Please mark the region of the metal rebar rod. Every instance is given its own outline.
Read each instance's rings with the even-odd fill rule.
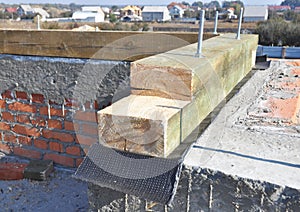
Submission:
[[[199,29],[198,38],[198,45],[196,54],[197,55],[195,56],[200,58],[202,53],[202,49],[203,37],[204,26],[205,12],[204,10],[201,10],[200,13]]]
[[[37,29],[40,30],[41,29],[40,26],[40,15],[37,15]]]
[[[217,34],[218,18],[218,16],[219,12],[217,11],[216,10],[215,19],[214,30],[213,34]]]
[[[243,13],[243,8],[241,8],[240,13],[239,21],[237,34],[236,39],[240,40],[241,27],[242,23]]]

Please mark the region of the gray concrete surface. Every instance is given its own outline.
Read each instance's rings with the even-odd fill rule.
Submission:
[[[75,171],[68,169],[64,169],[56,167],[54,172],[51,174],[50,178],[45,181],[33,181],[25,179],[16,181],[0,181],[0,212],[13,211],[39,211],[48,212],[83,211],[88,211],[87,184],[81,181],[75,180],[72,176]],[[1,161],[26,162],[17,158],[3,158],[4,155],[0,155]]]
[[[263,95],[265,81],[274,73],[286,68],[281,62],[272,62],[271,67],[264,71],[258,71],[239,92],[235,97],[228,102],[214,121],[202,135],[193,146],[194,146],[184,159],[187,166],[194,167],[208,168],[213,170],[217,170],[229,175],[242,177],[250,179],[264,181],[282,186],[288,186],[296,189],[300,189],[300,157],[299,153],[300,149],[300,136],[293,133],[280,133],[276,128],[269,123],[273,130],[262,126],[250,125],[241,121],[247,119],[247,114],[250,106]]]
[[[0,55],[0,89],[1,93],[6,90],[11,90],[24,91],[33,94],[42,94],[49,100],[62,104],[65,99],[75,99],[83,103],[92,100],[98,100],[98,103],[105,102],[110,102],[114,96],[117,96],[116,92],[125,86],[126,87],[129,83],[130,64],[128,62],[96,60],[76,59],[63,58],[41,57],[24,56]]]

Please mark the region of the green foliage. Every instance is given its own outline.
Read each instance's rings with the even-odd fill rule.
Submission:
[[[296,7],[299,7],[300,5],[300,0],[285,0],[280,4],[283,6],[287,5],[291,7],[292,9]]]
[[[59,17],[65,18],[70,17],[72,17],[73,12],[69,11],[65,11],[67,12],[64,12],[60,14],[59,13]]]
[[[197,7],[201,7],[202,9],[203,5],[203,2],[199,1],[192,3],[192,6]]]
[[[300,39],[299,41],[300,33],[300,24],[288,23],[282,19],[280,18],[276,18],[278,19],[271,19],[265,22],[259,22],[256,29],[256,33],[259,34],[259,43],[263,45],[276,45],[281,44],[287,46],[300,46]]]
[[[61,28],[58,22],[44,22],[43,24],[42,22],[41,28],[44,29],[61,29]]]
[[[295,12],[291,10],[288,10],[284,12],[284,19],[287,20],[291,21],[292,20],[296,17],[294,16],[297,16],[297,12],[296,14]]]
[[[117,18],[114,14],[110,14],[109,16],[109,20],[111,23],[115,23],[119,20]]]
[[[195,11],[185,10],[183,16],[185,18],[198,18],[199,20],[199,16],[200,12],[199,11]]]
[[[216,8],[216,9],[221,7],[218,1],[211,1],[210,3],[206,3],[205,2],[204,7],[209,8]]]
[[[118,10],[118,6],[114,5],[111,7],[111,10],[115,12],[116,11]]]
[[[184,1],[181,2],[183,5],[190,6],[190,4],[188,2]]]
[[[223,7],[226,8],[233,8],[235,9],[235,13],[238,17],[240,15],[240,11],[243,6],[244,9],[244,5],[242,1],[224,1],[223,3]]]

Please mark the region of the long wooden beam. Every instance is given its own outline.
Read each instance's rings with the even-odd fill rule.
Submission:
[[[108,31],[92,32],[86,32],[54,30],[0,30],[0,53],[3,54],[29,55],[36,56],[49,56],[58,57],[103,59],[108,60],[127,60],[131,61],[153,55],[161,53],[197,42],[197,33],[183,33],[177,32],[173,33],[141,32]],[[215,35],[207,34],[203,37],[206,39],[213,37]]]

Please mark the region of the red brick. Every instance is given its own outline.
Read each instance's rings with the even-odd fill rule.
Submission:
[[[12,91],[7,90],[2,93],[2,97],[8,99],[13,99],[13,95]]]
[[[26,92],[16,91],[16,98],[20,99],[27,100],[28,97]]]
[[[9,112],[2,112],[2,120],[10,122],[14,122],[14,115],[13,115]]]
[[[65,99],[65,105],[68,107],[79,108],[80,107],[80,103],[76,100],[72,99]]]
[[[20,144],[27,145],[28,146],[32,145],[32,138],[25,136],[18,136],[18,140]]]
[[[101,109],[98,107],[100,107],[97,101],[94,101],[94,108],[97,110]]]
[[[37,137],[40,136],[40,133],[38,129],[33,127],[31,127],[31,128],[20,125],[16,124],[18,125],[16,125],[13,127],[13,131],[19,134],[24,135]]]
[[[83,124],[81,125],[83,133],[89,135],[98,135],[98,128],[96,124]]]
[[[50,142],[49,145],[49,149],[53,151],[59,152],[63,152],[63,145],[59,143],[55,142]]]
[[[18,102],[15,102],[13,103],[8,106],[10,110],[19,111],[21,112],[36,113],[36,107],[33,105],[26,104]]]
[[[84,106],[86,109],[90,109],[91,107],[91,103],[90,102],[86,102],[84,105]]]
[[[41,117],[37,117],[33,119],[32,118],[31,123],[33,125],[42,127],[46,126],[46,121]]]
[[[62,109],[50,108],[50,112],[50,116],[55,116],[64,117],[67,111],[65,110],[64,109],[65,114],[64,115]],[[49,115],[48,112],[48,107],[41,107],[39,110],[41,115],[47,115],[47,116]]]
[[[30,119],[28,115],[25,115],[21,114],[23,115],[18,115],[17,117],[17,121],[20,123],[30,124],[31,123]]]
[[[4,100],[0,100],[0,108],[3,109],[5,108],[5,101]]]
[[[10,130],[10,125],[2,122],[0,122],[0,130],[6,131]]]
[[[16,143],[17,139],[16,136],[11,133],[4,133],[3,138],[4,136],[3,140],[7,142],[9,142]]]
[[[79,129],[79,125],[76,123],[68,121],[66,121],[65,120],[64,125],[65,130],[72,131],[78,131]]]
[[[44,160],[52,160],[56,163],[62,165],[72,167],[74,167],[74,160],[73,158],[62,155],[50,153],[47,153],[46,155],[45,153]]]
[[[1,151],[7,154],[10,154],[12,151],[11,147],[7,144],[3,143],[0,142],[0,151]]]
[[[41,94],[33,94],[31,95],[32,97],[32,102],[39,103],[44,103],[44,96]]]
[[[74,136],[70,134],[66,133],[53,131],[44,129],[43,132],[43,136],[48,139],[55,139],[65,142],[73,142],[74,140]]]
[[[34,146],[40,149],[48,149],[48,145],[47,141],[41,140],[36,139],[35,141],[34,139]]]
[[[76,160],[76,167],[80,167],[78,166],[83,162],[83,158],[79,158],[77,159]]]
[[[82,135],[76,134],[77,142],[78,143],[82,145],[87,145],[89,146],[97,142],[98,142],[97,138],[93,138],[88,136],[84,136]]]
[[[97,119],[96,112],[81,111],[77,111],[74,115],[74,119],[90,122],[97,123]]]
[[[66,148],[66,153],[71,155],[80,156],[81,154],[81,149],[79,147],[75,146],[71,146]]]
[[[48,120],[48,128],[62,129],[62,122],[58,120],[56,120],[50,119],[52,120]]]
[[[0,165],[0,180],[20,180],[24,178],[24,171],[27,166],[27,164],[15,163],[7,163],[1,162]]]
[[[37,151],[28,149],[21,148],[19,147],[15,147],[13,152],[14,152],[15,155],[26,157],[28,158],[39,159],[41,158],[41,153]]]

